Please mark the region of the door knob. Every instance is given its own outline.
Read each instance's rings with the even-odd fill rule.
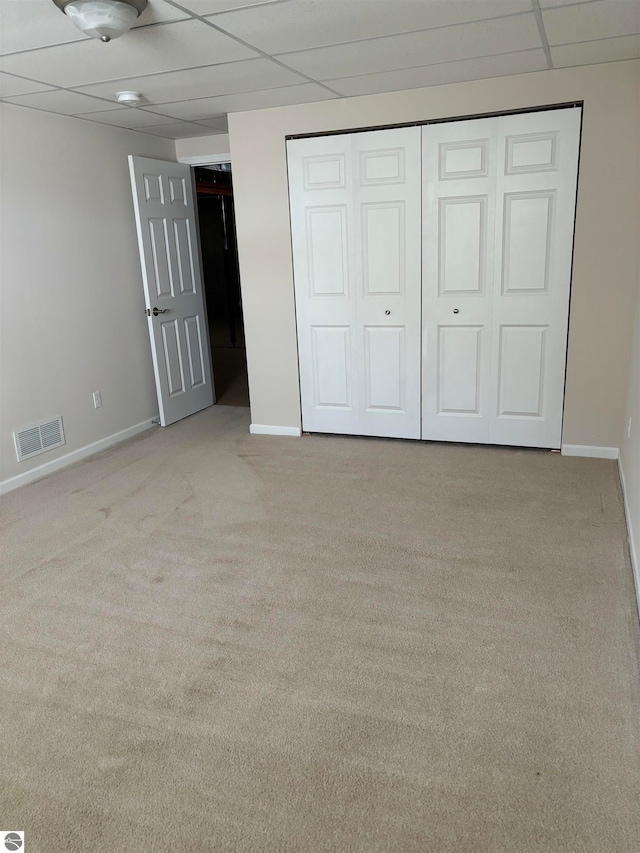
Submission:
[[[147,308],[146,311],[147,316],[151,316],[153,313],[153,316],[159,316],[157,315],[162,314],[167,313],[168,309],[159,309],[155,306],[152,310]]]
[[[455,308],[454,310],[453,308],[453,313],[456,314],[460,313],[459,312],[459,309]]]
[[[391,311],[387,309],[386,311],[385,309],[385,315],[390,315]]]

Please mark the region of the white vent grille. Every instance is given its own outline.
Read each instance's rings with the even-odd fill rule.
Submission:
[[[61,417],[57,417],[13,432],[18,462],[29,458],[65,444],[64,432]]]

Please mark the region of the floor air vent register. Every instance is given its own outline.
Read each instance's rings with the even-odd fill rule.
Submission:
[[[61,446],[65,444],[65,440],[61,416],[52,419],[14,431],[14,439],[17,457],[19,462]]]

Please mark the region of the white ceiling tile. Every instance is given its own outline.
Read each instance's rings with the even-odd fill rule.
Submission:
[[[56,85],[74,87],[107,80],[188,68],[211,63],[212,58],[221,63],[249,58],[258,54],[200,21],[188,20],[159,26],[141,27],[128,33],[125,37],[106,44],[94,39],[39,50],[37,56],[27,53],[16,54],[0,57],[0,70],[24,76],[33,76],[35,67],[38,71],[38,77]]]
[[[412,67],[460,59],[472,58],[505,52],[505,45],[512,52],[541,47],[540,38],[533,14],[521,15],[371,40],[286,54],[279,57],[284,63],[316,79],[323,80]]]
[[[145,127],[142,132],[173,139],[187,138],[208,135],[212,133],[211,129],[201,125],[184,122],[181,122],[150,127]]]
[[[176,123],[172,117],[162,117],[157,114],[152,114],[140,109],[128,107],[124,107],[120,109],[97,112],[92,112],[77,114],[77,117],[106,124],[128,128],[138,128],[162,124],[171,124]]]
[[[566,44],[636,34],[640,33],[640,0],[597,0],[597,2],[583,4],[560,8],[546,9],[542,12],[545,31],[550,45]]]
[[[52,0],[0,0],[0,54],[33,49],[89,39],[53,4]],[[149,0],[148,6],[134,25],[135,28],[142,27],[162,22],[188,19],[189,14],[161,0]]]
[[[184,120],[197,121],[229,113],[326,100],[337,97],[320,86],[310,83],[297,86],[193,100],[160,105],[156,108],[157,112]]]
[[[111,105],[105,101],[103,101],[73,92],[64,90],[54,90],[30,94],[9,98],[6,102],[66,115],[72,115],[85,112],[111,109]]]
[[[539,5],[543,8],[551,8],[555,7],[564,6],[574,5],[587,2],[597,2],[597,0],[539,0]]]
[[[148,0],[148,4],[145,10],[139,17],[132,28],[137,28],[170,21],[175,21],[187,19],[190,17],[189,13],[170,5],[162,0]]]
[[[202,16],[214,14],[231,10],[235,10],[274,3],[288,2],[288,0],[181,0],[181,5],[188,9],[194,13]]]
[[[543,49],[539,49],[495,56],[437,64],[428,66],[334,80],[329,81],[330,86],[345,96],[353,96],[395,91],[479,79],[544,70],[548,67]]]
[[[41,83],[10,75],[0,72],[0,98],[26,94],[50,90],[51,87]]]
[[[0,53],[7,53],[69,42],[88,40],[75,26],[54,4],[51,0],[0,0]]]
[[[553,63],[555,68],[640,58],[640,35],[634,35],[602,40],[598,40],[554,47],[551,48]]]
[[[218,15],[214,19],[216,25],[271,54],[335,44],[478,20],[505,14],[531,11],[531,0],[422,0],[403,0],[391,3],[387,0],[321,0],[290,0],[283,3]]]
[[[219,98],[204,98],[191,100],[181,101],[160,105],[154,108],[149,108],[150,113],[169,115],[175,120],[197,121],[214,116],[221,116],[225,114],[224,110],[217,108]],[[222,99],[226,100],[225,95]]]
[[[300,84],[305,78],[267,59],[257,59],[141,77],[121,80],[116,83],[103,83],[86,87],[78,87],[78,91],[84,92],[115,100],[115,92],[124,89],[138,91],[142,93],[148,103],[157,104],[248,91]]]

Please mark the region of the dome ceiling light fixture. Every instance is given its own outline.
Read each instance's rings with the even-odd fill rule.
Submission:
[[[131,27],[146,7],[148,0],[53,0],[56,6],[86,35],[108,42],[125,34]]]

